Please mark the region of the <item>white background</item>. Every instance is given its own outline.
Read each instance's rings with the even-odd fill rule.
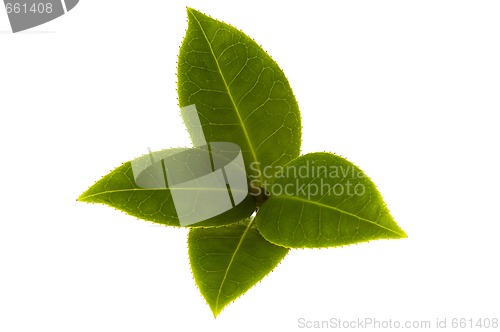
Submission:
[[[496,1],[246,1],[98,1],[82,0],[68,15],[23,33],[12,35],[5,10],[0,13],[0,331],[298,331],[297,319],[319,320],[373,317],[382,320],[428,320],[460,318],[499,318],[500,184],[499,172],[500,50],[500,3]],[[163,227],[139,220],[105,206],[76,203],[76,198],[98,179],[118,165],[146,152],[148,145],[154,149],[190,145],[179,114],[176,97],[176,57],[187,26],[185,9],[187,5],[241,28],[267,50],[286,73],[301,107],[303,126],[303,152],[333,151],[359,165],[376,182],[397,222],[409,235],[408,239],[374,242],[334,249],[292,251],[272,273],[214,319],[192,279],[187,257],[186,230]]]

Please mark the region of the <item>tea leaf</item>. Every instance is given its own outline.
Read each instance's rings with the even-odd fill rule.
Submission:
[[[257,43],[240,31],[229,25],[211,18],[188,7],[189,26],[179,54],[178,69],[178,86],[179,102],[181,107],[195,105],[199,113],[206,142],[232,142],[240,146],[243,153],[248,175],[263,180],[262,169],[267,166],[282,165],[299,156],[301,139],[301,122],[297,103],[285,75],[276,63]],[[194,137],[198,133],[192,133],[188,125],[188,129]]]
[[[180,190],[186,191],[192,189],[198,196],[204,192],[210,197],[219,188],[174,188],[165,181],[162,165],[158,163],[154,164],[147,162],[152,157],[158,161],[170,157],[172,166],[171,171],[182,170],[181,175],[190,174],[195,174],[203,168],[199,156],[206,151],[198,149],[171,149],[153,152],[153,156],[146,155],[124,164],[117,168],[97,182],[80,196],[78,200],[84,202],[105,204],[141,219],[161,224],[173,226],[181,226],[171,191]],[[237,222],[250,216],[255,210],[256,202],[250,194],[245,199],[235,207],[203,221],[189,225],[194,227],[205,226],[218,226]],[[214,206],[211,201],[198,203],[193,209],[194,213],[205,213],[209,210],[220,206]],[[133,165],[143,172],[134,175]],[[215,203],[222,204],[221,200]]]
[[[190,261],[194,277],[202,295],[206,300],[216,317],[226,305],[233,301],[262,279],[277,266],[287,253],[289,249],[272,244],[265,240],[254,226],[252,220],[247,224],[236,224],[228,226],[213,228],[198,228],[190,230],[188,240]]]
[[[256,223],[260,232],[268,241],[280,245],[296,248],[332,247],[379,239],[395,239],[407,237],[405,233],[395,222],[373,182],[357,167],[348,161],[336,155],[325,153],[312,153],[300,157],[285,166],[280,176],[268,190],[271,196],[263,205],[256,216]]]

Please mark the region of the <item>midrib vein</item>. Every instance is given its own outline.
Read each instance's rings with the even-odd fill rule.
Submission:
[[[224,275],[220,286],[217,295],[215,308],[219,310],[219,301],[221,293],[229,271],[230,270],[233,263],[234,259],[240,248],[247,234],[250,229],[252,224],[254,221],[254,219],[252,219],[247,226],[239,241],[237,246],[232,255],[229,263]]]
[[[212,47],[211,43],[202,26],[200,22],[194,13],[191,13],[194,18],[199,26],[202,32],[208,46],[212,55],[216,65],[219,73],[226,89],[232,105],[234,109],[237,116],[239,122],[243,130],[244,135],[248,145],[253,161],[254,162],[259,163],[256,155],[255,150],[249,136],[245,125],[243,120],[241,116],[237,105],[232,95],[228,84],[223,74],[222,70]],[[263,181],[261,173],[260,178],[261,182]],[[260,169],[260,165],[257,165],[259,169]]]
[[[300,197],[294,196],[288,196],[280,195],[282,196],[276,195],[276,199],[294,200],[299,201],[303,203],[308,204],[319,206],[324,208],[333,210],[341,213],[347,215],[351,216],[360,220],[374,225],[391,232],[398,235],[402,236],[402,234],[382,225],[370,220],[356,215],[341,209],[331,206],[318,202],[305,199]]]
[[[96,193],[87,195],[79,198],[86,199],[103,195],[118,193],[122,193],[129,192],[131,193],[141,191],[167,191],[165,190],[172,191],[195,191],[197,192],[205,190],[214,191],[221,191],[226,192],[228,188],[215,188],[217,187],[211,188],[200,187],[198,188],[132,188],[113,190],[109,190],[103,191]],[[246,193],[242,190],[233,189],[230,191],[240,193]]]

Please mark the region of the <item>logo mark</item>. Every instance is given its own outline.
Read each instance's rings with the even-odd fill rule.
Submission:
[[[136,185],[142,188],[153,189],[164,189],[168,187],[173,200],[180,226],[186,226],[206,220],[221,214],[231,209],[243,201],[248,195],[247,177],[242,152],[239,146],[230,142],[206,142],[195,104],[180,109],[187,124],[190,127],[194,148],[190,149],[173,149],[152,153],[132,161],[132,169]]]
[[[12,30],[14,33],[32,28],[48,22],[61,16],[68,12],[76,6],[79,0],[4,0],[5,7],[10,23]]]

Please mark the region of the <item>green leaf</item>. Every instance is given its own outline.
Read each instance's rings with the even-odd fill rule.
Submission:
[[[216,317],[225,306],[244,293],[274,269],[285,256],[289,249],[271,244],[263,238],[255,227],[252,220],[245,224],[238,224],[214,228],[199,228],[190,230],[188,240],[190,261],[194,278],[202,294]]]
[[[215,316],[226,306],[247,291],[275,268],[291,248],[332,247],[378,239],[395,239],[407,236],[394,221],[374,184],[355,165],[340,157],[326,153],[314,153],[299,157],[301,140],[301,121],[297,103],[284,73],[265,51],[248,36],[231,26],[188,8],[189,26],[179,54],[178,69],[178,91],[181,114],[195,148],[162,150],[127,162],[104,177],[80,196],[79,201],[109,205],[139,218],[166,225],[191,227],[188,238],[190,263],[195,281]]]
[[[181,226],[172,194],[176,189],[186,191],[192,188],[179,188],[169,184],[165,177],[164,169],[161,163],[154,163],[149,159],[162,160],[168,158],[170,164],[169,171],[180,175],[176,179],[180,182],[190,180],[183,177],[189,174],[196,176],[202,176],[201,172],[207,168],[202,163],[210,163],[209,157],[205,160],[199,157],[208,152],[202,149],[170,149],[156,152],[151,155],[146,155],[124,164],[117,168],[97,182],[79,197],[78,201],[108,205],[138,218],[156,223],[173,226]],[[227,211],[198,223],[190,225],[194,227],[209,226],[219,226],[238,222],[248,217],[255,211],[256,203],[252,195],[248,195],[237,206]],[[204,212],[218,206],[221,202],[217,201],[213,204],[196,205],[193,212]],[[202,190],[210,196],[216,193],[220,188],[203,188],[195,187],[197,195]],[[136,171],[141,170],[140,174],[134,174],[134,166]]]
[[[248,175],[264,181],[262,171],[265,166],[283,165],[299,156],[301,139],[301,124],[298,106],[289,84],[282,70],[260,46],[242,32],[229,25],[211,18],[188,7],[189,26],[179,54],[178,69],[178,90],[180,107],[185,107],[194,104],[199,113],[204,134],[207,142],[233,142],[241,147]],[[196,136],[192,132],[188,125],[191,136]]]
[[[300,157],[287,165],[280,171],[280,177],[266,190],[272,194],[260,209],[256,217],[256,223],[261,234],[270,242],[288,247],[332,247],[379,239],[395,239],[407,237],[405,233],[394,221],[375,185],[358,167],[338,156],[326,153],[312,153]]]

